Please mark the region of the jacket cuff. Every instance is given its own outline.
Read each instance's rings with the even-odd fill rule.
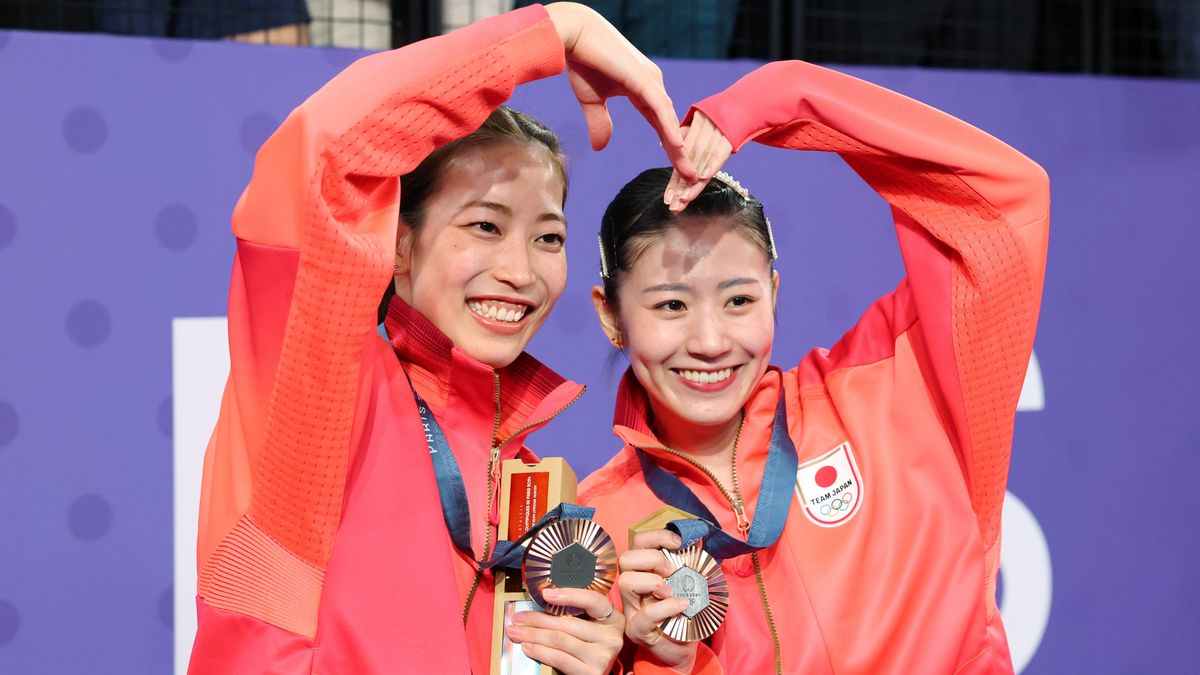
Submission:
[[[692,669],[686,672],[662,664],[647,651],[642,649],[638,650],[635,657],[633,668],[634,675],[723,675],[723,667],[710,647],[702,642],[697,645],[696,657]]]
[[[759,121],[755,120],[741,103],[731,88],[708,97],[693,105],[682,123],[684,125],[690,124],[695,113],[699,111],[704,113],[730,142],[735,153],[743,147],[746,143],[763,130]]]
[[[512,36],[504,40],[499,47],[517,75],[518,81],[527,82],[555,75],[565,70],[565,52],[557,30],[542,5],[533,5],[510,12],[504,16],[517,29]]]

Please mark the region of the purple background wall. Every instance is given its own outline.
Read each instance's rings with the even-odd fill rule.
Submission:
[[[172,668],[171,318],[223,315],[233,246],[227,217],[250,172],[254,150],[290,109],[355,57],[355,53],[0,31],[0,572],[0,673],[167,673]],[[1050,623],[1027,673],[1190,672],[1200,657],[1200,530],[1198,376],[1200,219],[1194,201],[1200,188],[1200,84],[856,67],[850,72],[931,103],[991,131],[1046,166],[1053,183],[1052,241],[1043,315],[1036,346],[1045,385],[1045,410],[1019,414],[1010,490],[1034,510],[1047,537],[1055,571]],[[902,273],[885,205],[835,158],[753,148],[735,157],[730,169],[763,200],[776,227],[784,281],[776,362],[790,366],[812,345],[831,344],[875,297],[892,289]],[[596,330],[586,291],[596,278],[594,231],[607,198],[641,167],[662,163],[654,137],[624,102],[613,105],[618,131],[611,150],[593,154],[562,77],[525,87],[513,102],[559,131],[572,157],[568,291],[531,351],[567,375],[591,385],[591,394],[531,443],[545,454],[564,454],[583,475],[614,451],[608,425],[615,377],[604,369],[609,347]],[[727,84],[755,63],[664,63],[673,97],[681,106]]]

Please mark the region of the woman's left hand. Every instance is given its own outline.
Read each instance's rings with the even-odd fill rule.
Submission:
[[[584,610],[586,618],[571,616],[557,616],[535,611],[520,612],[514,615],[512,624],[507,630],[507,635],[513,642],[520,643],[526,655],[567,675],[600,675],[608,672],[622,647],[625,621],[623,613],[615,610],[608,597],[592,590],[563,588],[546,590],[543,597],[557,605],[574,607]]]
[[[678,213],[684,210],[689,202],[695,199],[717,172],[721,170],[725,162],[732,153],[732,144],[708,117],[698,110],[693,115],[690,125],[680,128],[684,135],[684,153],[697,170],[697,180],[691,181],[677,171],[673,171],[664,194],[664,202],[672,212]]]

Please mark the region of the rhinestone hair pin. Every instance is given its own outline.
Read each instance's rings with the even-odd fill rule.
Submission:
[[[731,189],[747,202],[753,199],[748,190],[728,173],[724,171],[719,171],[712,177]],[[608,279],[610,274],[609,263],[602,235],[597,236],[600,257],[601,279]],[[770,220],[765,218],[769,248],[769,262],[774,263],[778,258],[778,253]]]
[[[598,235],[597,237],[600,255],[601,273],[601,279],[609,279],[609,268],[603,239],[602,235]]]
[[[713,176],[735,192],[747,202],[751,201],[752,198],[748,190],[738,181],[725,171],[719,171]],[[769,262],[774,263],[778,258],[778,254],[773,233],[773,229],[770,220],[764,217],[769,243]]]
[[[728,173],[724,171],[719,171],[714,176],[715,179],[720,181],[733,190],[746,201],[750,201],[751,197],[750,192]]]

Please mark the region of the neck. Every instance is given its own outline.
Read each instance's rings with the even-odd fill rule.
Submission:
[[[726,421],[712,425],[700,425],[682,419],[664,406],[652,405],[654,416],[654,430],[659,439],[669,448],[692,457],[704,463],[719,462],[731,456],[741,423],[742,418],[740,414]]]

